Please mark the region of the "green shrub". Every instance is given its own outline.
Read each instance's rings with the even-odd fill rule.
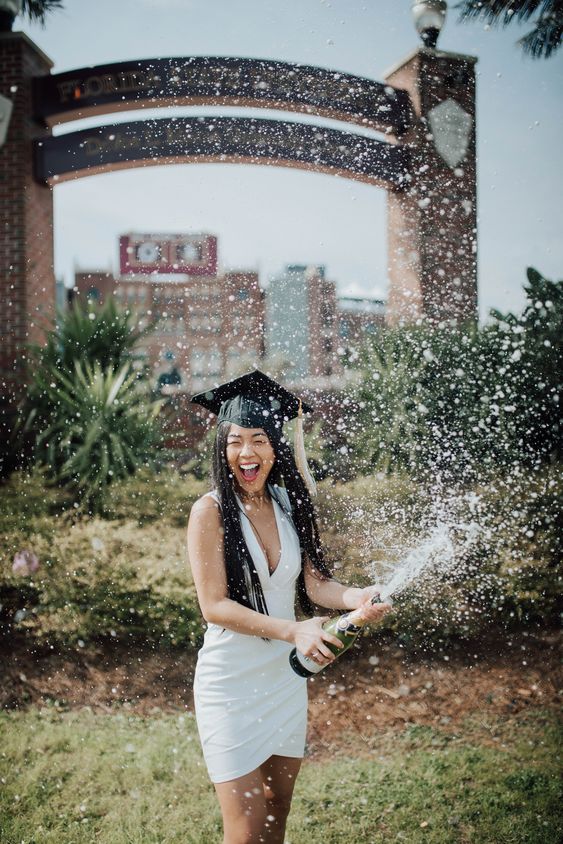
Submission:
[[[161,527],[186,528],[190,510],[196,499],[209,491],[209,481],[205,478],[199,478],[188,472],[179,472],[164,464],[158,472],[146,467],[142,468],[134,475],[112,485],[107,497],[105,517],[116,520],[135,520],[140,527],[157,522]]]
[[[419,478],[431,478],[438,472],[447,482],[476,481],[486,473],[509,472],[517,463],[530,467],[561,458],[561,417],[559,408],[563,365],[563,282],[552,283],[530,268],[527,288],[528,304],[521,316],[493,314],[493,322],[483,328],[421,325],[395,328],[381,333],[364,353],[362,381],[349,395],[358,412],[349,421],[350,460],[358,472],[387,471],[406,471]]]
[[[120,310],[111,298],[104,306],[85,310],[77,303],[67,311],[59,313],[56,325],[47,333],[45,347],[34,346],[30,352],[30,370],[32,377],[27,396],[20,405],[14,447],[43,467],[51,481],[73,492],[80,506],[93,513],[102,512],[108,488],[113,481],[134,472],[151,458],[160,439],[160,427],[155,420],[163,402],[154,400],[134,348],[141,337],[152,329],[151,325],[139,331],[129,310]]]
[[[460,489],[417,484],[406,476],[386,475],[359,478],[346,484],[322,483],[319,504],[324,541],[339,579],[362,586],[377,582],[386,584],[408,559],[413,567],[420,563],[421,571],[411,584],[392,597],[397,611],[388,617],[381,628],[411,647],[435,647],[450,640],[469,640],[491,630],[533,625],[550,626],[557,624],[561,605],[561,537],[560,524],[563,484],[557,465],[536,470],[496,477],[486,483]]]
[[[14,473],[7,484],[0,488],[0,530],[2,534],[0,566],[0,633],[9,638],[16,632],[24,632],[35,641],[61,645],[79,642],[94,642],[109,638],[126,643],[174,645],[192,647],[198,643],[202,633],[201,619],[185,551],[185,533],[190,506],[204,490],[202,484],[168,471],[156,476],[145,471],[135,477],[115,484],[111,491],[112,519],[77,517],[76,512],[58,491],[43,488],[41,474]],[[11,569],[14,553],[30,547],[40,560],[39,570],[28,578],[15,575]]]
[[[72,374],[76,361],[87,362],[92,365],[97,363],[104,370],[108,368],[118,369],[128,362],[139,364],[141,359],[135,352],[135,348],[140,340],[154,329],[154,323],[149,324],[143,328],[139,328],[131,311],[118,306],[111,296],[103,306],[89,302],[87,310],[77,301],[67,309],[58,312],[55,325],[47,332],[45,345],[32,347],[32,360],[35,367],[54,367],[63,373]]]
[[[405,474],[362,476],[348,483],[320,482],[318,504],[322,537],[339,580],[361,586],[388,581],[406,559],[422,559],[427,566],[410,586],[393,597],[397,612],[387,618],[380,631],[409,647],[439,649],[453,640],[467,641],[493,630],[556,624],[560,606],[561,514],[562,480],[555,465],[503,475],[460,489],[418,484]],[[6,637],[24,630],[33,641],[60,644],[97,641],[107,638],[127,643],[165,644],[192,647],[201,639],[202,623],[185,552],[186,527],[191,504],[208,489],[206,482],[168,470],[155,474],[146,469],[110,487],[105,519],[77,515],[70,500],[57,490],[45,488],[41,475],[16,473],[0,490],[0,532],[2,539],[0,562],[0,629]],[[41,568],[29,578],[14,575],[11,569],[13,555],[26,547],[35,552]]]
[[[134,473],[141,466],[149,461],[161,436],[155,421],[163,402],[150,399],[128,362],[119,371],[86,362],[82,366],[77,360],[72,377],[53,367],[38,370],[35,375],[35,389],[42,392],[43,418],[35,439],[34,452],[35,460],[46,467],[48,477],[60,486],[73,490],[84,508],[93,513],[103,512],[108,487],[114,481]],[[26,431],[35,426],[39,418],[37,410],[32,408],[24,425]]]

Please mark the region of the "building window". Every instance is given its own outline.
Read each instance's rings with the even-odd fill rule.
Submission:
[[[189,322],[191,330],[200,331],[216,333],[221,333],[222,321],[220,315],[205,315],[203,316],[195,314],[190,317]]]

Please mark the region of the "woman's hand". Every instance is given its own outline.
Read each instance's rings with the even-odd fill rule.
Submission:
[[[327,642],[342,649],[343,645],[338,638],[322,629],[322,625],[330,619],[330,616],[324,617],[316,617],[295,623],[293,641],[297,649],[305,656],[309,658],[318,664],[324,666],[335,659],[335,655],[326,645]]]
[[[379,603],[371,604],[371,601],[374,596],[379,596],[381,587],[377,585],[373,585],[359,590],[359,601],[357,609],[360,610],[364,619],[369,622],[375,622],[379,621],[392,610],[392,604],[388,599],[386,603]]]

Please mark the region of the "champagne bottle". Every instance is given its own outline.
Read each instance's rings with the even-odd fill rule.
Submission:
[[[357,609],[330,620],[323,625],[323,629],[336,637],[343,643],[344,647],[340,648],[325,641],[326,646],[338,657],[344,653],[353,645],[366,622],[361,609]],[[289,656],[289,661],[292,668],[299,676],[307,678],[321,671],[327,665],[320,665],[307,657],[294,647]],[[382,603],[378,594],[371,598],[370,604]]]

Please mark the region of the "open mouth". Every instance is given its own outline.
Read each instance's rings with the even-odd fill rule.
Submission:
[[[242,475],[245,481],[250,482],[254,481],[257,477],[259,472],[259,463],[253,463],[251,464],[245,464],[244,466],[240,465],[239,468]]]

